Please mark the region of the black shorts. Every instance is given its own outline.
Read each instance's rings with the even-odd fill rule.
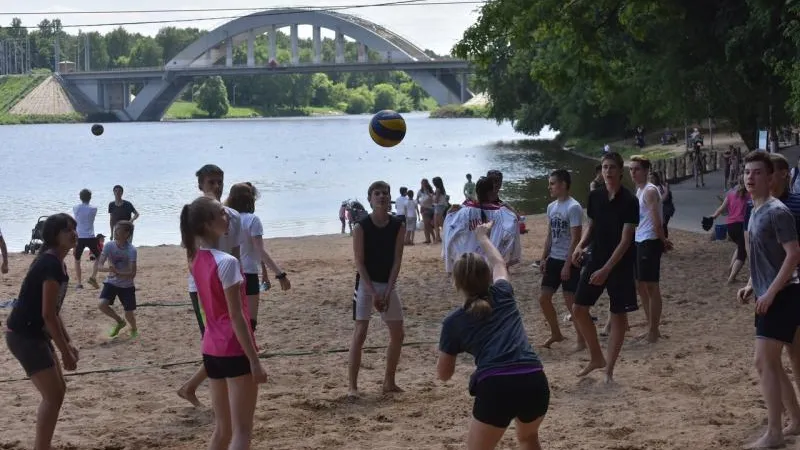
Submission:
[[[251,373],[249,359],[245,356],[220,357],[203,354],[203,363],[209,379],[216,379],[234,378]]]
[[[124,311],[132,311],[136,310],[136,298],[135,287],[118,287],[106,282],[103,285],[99,298],[108,302],[109,305],[113,305],[115,299],[119,296],[120,302],[123,306]]]
[[[663,243],[660,239],[651,239],[636,243],[636,254],[635,275],[636,281],[647,282],[659,282],[660,278],[660,263],[664,248]]]
[[[575,304],[589,307],[594,306],[604,290],[608,293],[610,300],[610,312],[614,314],[620,314],[632,312],[638,310],[637,292],[634,277],[634,270],[633,265],[616,267],[610,272],[605,284],[599,286],[589,284],[589,280],[592,273],[601,267],[589,264],[583,268],[575,297]]]
[[[6,331],[6,342],[10,351],[19,362],[28,377],[44,370],[49,369],[55,366],[54,348],[51,341],[46,338],[34,338],[10,331]]]
[[[260,291],[260,280],[258,274],[253,274],[245,273],[245,285],[246,295],[259,295]]]
[[[796,284],[792,284],[787,286],[776,295],[774,300],[766,314],[762,315],[755,314],[756,337],[773,339],[779,341],[789,344],[793,342],[796,330],[800,322],[800,285]]]
[[[194,313],[196,318],[201,335],[202,336],[204,335],[205,327],[205,316],[201,306],[197,292],[190,292],[189,294]]]
[[[395,218],[402,223],[405,224],[406,220],[406,216],[404,215],[396,215]]]
[[[545,262],[545,271],[542,278],[541,285],[542,288],[548,288],[555,291],[562,287],[563,292],[574,293],[577,288],[578,282],[580,278],[580,268],[573,266],[566,261],[552,258],[548,258]],[[561,273],[565,263],[571,266],[569,279],[565,281],[561,279]]]
[[[524,374],[491,376],[479,382],[475,388],[475,398],[473,406],[473,417],[480,422],[500,428],[507,428],[513,419],[518,419],[524,423],[530,423],[545,415],[548,410],[550,394],[548,381],[543,371]]]
[[[96,258],[100,257],[100,252],[98,240],[95,236],[91,238],[78,238],[76,247],[74,250],[74,260],[80,260],[83,253],[86,248],[88,248],[91,254]]]

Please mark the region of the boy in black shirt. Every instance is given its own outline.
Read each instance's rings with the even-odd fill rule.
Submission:
[[[605,186],[591,192],[587,204],[587,225],[584,229],[582,238],[573,255],[573,264],[584,266],[576,294],[573,316],[590,352],[591,361],[577,376],[582,377],[597,369],[605,368],[606,382],[613,382],[613,370],[621,349],[628,326],[627,313],[638,310],[634,272],[635,260],[634,233],[639,221],[639,204],[635,196],[622,186],[623,160],[618,153],[610,152],[603,155],[601,162]],[[590,316],[590,307],[594,305],[605,289],[610,297],[611,329],[606,358],[602,353],[595,326]],[[590,255],[585,255],[590,246]]]

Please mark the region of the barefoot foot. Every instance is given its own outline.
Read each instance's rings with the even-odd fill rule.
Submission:
[[[591,372],[595,370],[600,369],[606,367],[606,362],[604,358],[599,360],[594,360],[590,361],[588,365],[581,371],[575,376],[581,377],[585,376]]]
[[[800,421],[790,420],[789,424],[782,430],[783,436],[791,436],[800,435]]]
[[[786,443],[782,435],[777,435],[771,434],[768,432],[757,440],[748,444],[743,447],[748,450],[777,448],[782,446]]]
[[[542,346],[544,348],[551,348],[551,345],[554,343],[560,342],[565,340],[566,338],[562,335],[558,334],[560,335],[554,335],[549,338]]]
[[[183,386],[177,391],[177,395],[181,398],[189,402],[196,407],[202,407],[202,405],[198,398],[197,398],[195,390],[191,390],[185,386]]]
[[[383,392],[384,394],[393,393],[401,393],[405,391],[399,387],[395,384],[394,383],[388,384],[384,383],[383,388]]]

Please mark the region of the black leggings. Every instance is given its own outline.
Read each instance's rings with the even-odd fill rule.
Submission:
[[[744,234],[744,222],[728,223],[727,228],[728,234],[730,238],[737,246],[736,259],[743,262],[745,261],[747,257],[746,250]]]
[[[665,238],[669,239],[669,234],[668,225],[670,220],[672,216],[670,215],[664,215],[663,220],[663,227]]]

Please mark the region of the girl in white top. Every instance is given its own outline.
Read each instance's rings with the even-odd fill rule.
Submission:
[[[416,200],[414,200],[414,192],[411,190],[407,190],[407,200],[405,209],[406,223],[406,234],[405,241],[406,245],[414,245],[414,239],[418,214],[418,205]]]
[[[240,213],[242,230],[241,239],[241,263],[245,278],[245,283],[248,306],[251,317],[251,326],[254,332],[257,325],[260,285],[259,280],[259,271],[263,262],[275,273],[283,291],[292,288],[287,275],[275,262],[266,250],[263,243],[263,226],[259,217],[254,214],[255,202],[258,196],[258,191],[250,182],[233,184],[225,204]]]

